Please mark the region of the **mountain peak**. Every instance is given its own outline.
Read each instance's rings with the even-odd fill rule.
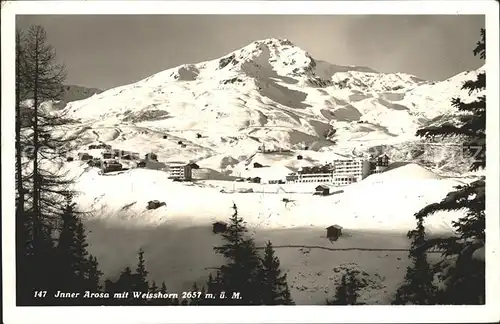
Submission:
[[[234,51],[219,59],[218,69],[222,70],[241,71],[248,75],[253,76],[271,71],[275,71],[282,75],[287,75],[300,72],[302,70],[309,70],[315,65],[315,61],[308,53],[292,43],[290,40],[283,38],[270,38],[268,39],[257,40],[242,48]]]
[[[257,44],[264,44],[268,46],[274,47],[283,46],[295,46],[289,39],[285,38],[268,38],[266,39],[256,40],[248,45]]]

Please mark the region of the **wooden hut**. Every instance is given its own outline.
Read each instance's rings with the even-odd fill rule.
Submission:
[[[215,234],[220,233],[224,233],[227,229],[227,224],[224,222],[219,221],[212,224],[213,225],[212,232]]]
[[[261,178],[259,177],[253,177],[252,179],[251,177],[251,182],[254,183],[261,183]]]
[[[330,187],[326,185],[322,184],[320,185],[318,185],[315,189],[315,195],[321,195],[326,196],[330,194]]]
[[[155,209],[156,209],[162,206],[166,206],[166,204],[165,202],[161,202],[157,200],[151,200],[153,201],[149,201],[147,207],[148,210]]]
[[[326,228],[327,232],[327,238],[331,240],[332,241],[336,241],[342,234],[342,227],[338,225],[333,225]]]

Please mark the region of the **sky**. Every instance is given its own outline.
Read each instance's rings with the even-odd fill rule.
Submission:
[[[485,26],[485,17],[478,15],[378,15],[327,15],[321,16],[291,15],[61,15],[17,16],[17,27],[23,29],[35,24],[44,26],[48,35],[48,42],[56,48],[58,60],[66,64],[68,76],[65,83],[89,87],[107,89],[135,82],[161,71],[183,64],[196,63],[221,57],[256,40],[271,38],[286,38],[310,54],[313,58],[340,65],[357,65],[369,67],[380,72],[406,72],[428,80],[443,80],[466,70],[476,69],[485,63],[471,53],[480,37],[479,30]]]

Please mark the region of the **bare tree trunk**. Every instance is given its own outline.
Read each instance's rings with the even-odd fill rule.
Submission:
[[[22,121],[21,110],[21,87],[23,86],[22,77],[22,60],[21,56],[23,55],[21,46],[22,36],[20,32],[16,30],[16,83],[15,122],[15,141],[16,163],[16,187],[18,196],[16,203],[16,235],[17,239],[16,243],[17,251],[23,251],[22,247],[24,238],[22,236],[24,225],[25,210],[24,206],[25,202],[25,195],[23,183],[22,168],[22,157],[21,132],[21,125]]]
[[[38,159],[39,148],[38,127],[38,113],[39,105],[38,90],[39,68],[39,40],[37,36],[35,39],[35,51],[34,53],[35,67],[33,75],[33,114],[33,215],[33,231],[34,253],[37,254],[38,239],[40,228],[39,220],[40,214],[40,207],[39,203],[40,191],[39,170]]]

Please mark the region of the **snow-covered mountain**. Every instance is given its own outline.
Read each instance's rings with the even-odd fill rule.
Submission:
[[[405,73],[379,73],[367,67],[339,66],[312,58],[309,54],[286,39],[267,39],[254,42],[219,59],[193,64],[187,64],[163,71],[135,83],[108,90],[83,100],[71,102],[63,109],[67,115],[82,122],[88,130],[82,134],[82,142],[96,140],[94,133],[118,141],[133,141],[124,146],[140,146],[141,135],[147,136],[150,146],[165,134],[172,135],[156,147],[166,155],[194,159],[219,153],[234,156],[234,147],[241,155],[251,152],[264,143],[268,147],[291,149],[314,145],[316,149],[333,146],[333,137],[339,146],[366,146],[405,141],[413,138],[415,130],[437,117],[451,114],[450,98],[469,95],[460,89],[462,81],[473,78],[478,71],[465,72],[441,82],[426,81]],[[181,151],[177,144],[179,140],[186,142],[188,146]]]

